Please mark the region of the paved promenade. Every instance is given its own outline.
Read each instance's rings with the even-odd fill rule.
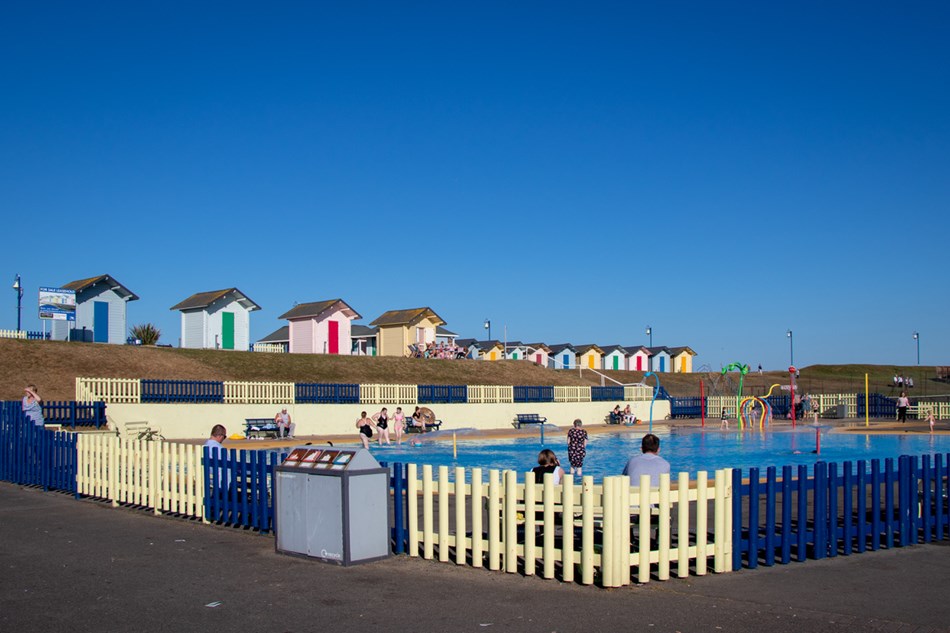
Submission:
[[[950,631],[950,602],[946,599],[950,574],[950,543],[941,543],[804,563],[608,590],[398,557],[379,563],[343,568],[275,554],[273,537],[148,514],[0,482],[0,632],[182,631],[301,632],[307,631],[534,632],[660,631],[760,632]]]

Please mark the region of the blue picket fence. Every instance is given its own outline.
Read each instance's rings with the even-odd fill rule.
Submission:
[[[417,401],[422,404],[467,403],[468,394],[466,385],[418,385],[417,390]]]
[[[529,403],[554,402],[554,386],[513,386],[513,401],[516,403]]]
[[[900,456],[896,466],[892,458],[871,461],[844,462],[840,469],[836,463],[817,462],[809,478],[807,466],[799,466],[796,473],[791,466],[783,466],[780,480],[774,467],[768,468],[763,482],[758,468],[749,469],[748,480],[742,481],[742,470],[733,470],[733,569],[780,563],[816,559],[943,539],[950,536],[950,511],[947,476],[950,456],[936,455],[932,461],[930,457]]]
[[[857,402],[857,417],[864,417],[866,407],[868,411],[867,417],[884,418],[895,418],[897,414],[897,403],[896,398],[892,398],[876,393],[868,394],[867,408],[866,406],[865,399],[859,395]]]
[[[89,427],[93,426],[98,429],[106,424],[106,402],[45,401],[41,405],[44,418],[47,423],[53,423],[68,426],[74,429],[78,426],[83,427]]]
[[[205,447],[203,461],[205,489],[205,514],[208,521],[231,526],[255,529],[263,534],[274,530],[274,476],[276,466],[286,458],[288,452],[226,449],[222,451]]]
[[[671,414],[671,418],[697,418],[701,417],[704,398],[696,397],[672,397],[670,400]]]
[[[141,379],[141,402],[146,403],[222,403],[224,399],[224,382],[214,381],[168,380]]]
[[[22,413],[21,402],[3,402],[0,406],[0,479],[22,485],[41,486],[46,490],[53,489],[77,493],[77,471],[78,457],[75,434],[62,431],[52,431],[36,425]]]
[[[45,333],[40,331],[27,331],[27,340],[50,340],[52,334],[48,332]]]
[[[591,386],[591,401],[624,401],[624,386]]]
[[[332,384],[310,383],[296,383],[295,388],[295,402],[299,404],[360,404],[360,384]]]

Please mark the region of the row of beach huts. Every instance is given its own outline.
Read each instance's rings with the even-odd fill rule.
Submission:
[[[483,360],[524,360],[555,369],[593,369],[691,373],[695,353],[690,347],[649,347],[641,345],[553,344],[463,338],[444,327],[446,323],[433,309],[426,307],[386,311],[367,325],[353,323],[364,317],[340,298],[297,304],[280,316],[287,324],[252,344],[250,337],[250,313],[262,308],[237,288],[231,288],[195,293],[169,308],[181,312],[180,346],[184,348],[236,350],[293,353],[384,356],[424,355],[461,357]],[[76,292],[76,322],[52,321],[51,337],[56,340],[68,340],[71,330],[81,330],[94,342],[122,344],[128,343],[127,304],[140,298],[111,276],[107,274],[71,282],[61,287]]]

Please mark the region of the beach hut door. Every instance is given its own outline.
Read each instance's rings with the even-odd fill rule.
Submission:
[[[334,355],[339,354],[339,322],[332,320],[328,321],[328,353]]]

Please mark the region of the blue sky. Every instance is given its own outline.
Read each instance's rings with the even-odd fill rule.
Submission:
[[[370,321],[389,309],[430,306],[460,335],[484,338],[483,319],[491,318],[493,337],[558,343],[644,344],[649,323],[655,345],[688,345],[698,352],[697,366],[743,362],[778,369],[789,364],[788,328],[794,330],[795,364],[842,363],[915,364],[918,330],[922,364],[950,364],[946,244],[950,230],[950,6],[945,3],[536,3],[112,3],[5,3],[0,26],[0,201],[9,235],[0,255],[0,276],[24,278],[24,327],[37,330],[36,288],[108,272],[142,298],[129,306],[129,323],[153,322],[163,331],[163,342],[178,344],[179,320],[169,307],[196,292],[236,286],[264,308],[251,317],[255,341],[282,324],[276,318],[297,303],[341,297]],[[15,293],[10,289],[0,311],[0,328],[16,327]]]

